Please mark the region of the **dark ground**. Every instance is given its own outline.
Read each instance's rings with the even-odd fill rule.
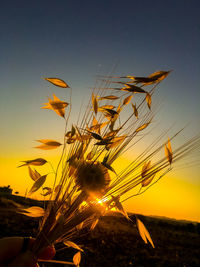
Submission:
[[[94,230],[89,234],[79,239],[76,243],[84,249],[84,253],[82,253],[81,267],[106,267],[135,266],[139,267],[148,266],[174,266],[191,267],[200,266],[200,223],[184,221],[178,221],[170,219],[147,217],[138,214],[138,218],[143,222],[150,233],[155,245],[155,250],[149,244],[145,244],[141,238],[135,225],[128,221],[124,217],[108,216],[102,218]],[[11,236],[35,236],[37,231],[38,223],[38,219],[31,218],[9,211],[8,208],[12,203],[6,203],[0,196],[0,237]],[[66,249],[57,252],[55,259],[59,260],[72,261],[72,257],[77,251],[73,249]],[[35,205],[39,202],[14,196],[8,196],[19,203],[29,205]],[[43,266],[65,266],[57,264],[46,264]],[[136,217],[132,216],[134,222]]]

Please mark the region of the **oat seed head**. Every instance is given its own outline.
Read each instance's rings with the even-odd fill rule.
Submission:
[[[107,169],[99,162],[86,161],[82,161],[79,165],[75,173],[75,179],[76,183],[80,188],[80,189],[85,191],[89,194],[92,193],[98,195],[103,195],[103,194],[105,190],[108,186],[110,182],[110,176]]]
[[[54,174],[54,182],[51,188],[48,187],[43,197],[50,196],[50,200],[40,224],[33,250],[36,254],[43,248],[49,245],[63,242],[67,244],[82,233],[83,229],[93,229],[101,216],[111,209],[116,209],[129,219],[127,214],[122,205],[123,201],[143,193],[170,171],[176,162],[192,153],[199,152],[200,144],[200,137],[198,136],[192,138],[177,148],[174,147],[174,140],[182,130],[168,137],[169,130],[159,134],[155,140],[148,144],[143,151],[118,173],[113,167],[113,163],[120,158],[122,154],[131,149],[152,131],[152,123],[157,110],[152,98],[156,88],[161,81],[169,75],[170,71],[159,71],[145,77],[138,77],[130,75],[115,77],[104,77],[98,81],[97,85],[92,91],[91,97],[84,111],[80,110],[78,122],[70,125],[69,120],[71,113],[71,90],[63,80],[56,78],[45,78],[56,86],[66,88],[69,100],[61,100],[54,95],[54,99],[43,108],[53,110],[65,123],[65,130],[62,143],[51,139],[39,140],[43,144],[36,148],[45,150],[63,148],[57,167],[52,170]],[[46,159],[39,158],[34,160],[26,160],[22,166],[28,166],[29,176],[35,181],[30,191],[32,193],[40,189],[43,184],[43,174],[31,169],[31,165],[38,166],[48,163]],[[149,232],[143,227],[140,233],[142,237]]]

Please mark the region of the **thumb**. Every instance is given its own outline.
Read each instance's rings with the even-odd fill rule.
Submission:
[[[7,265],[9,267],[14,267],[18,266],[23,267],[34,267],[38,266],[37,263],[37,258],[31,251],[27,250],[27,251],[18,255],[12,262]]]

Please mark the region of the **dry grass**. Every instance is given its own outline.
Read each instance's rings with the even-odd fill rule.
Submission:
[[[120,266],[176,266],[178,267],[183,266],[196,267],[200,265],[199,252],[200,252],[199,245],[200,224],[186,221],[178,221],[161,218],[146,217],[139,215],[138,216],[145,224],[148,228],[155,243],[156,249],[153,249],[150,244],[145,244],[140,237],[135,224],[123,217],[116,216],[114,212],[113,216],[104,216],[100,218],[99,222],[93,231],[87,233],[87,228],[85,234],[75,240],[80,247],[85,251],[82,254],[81,266],[101,267]],[[0,237],[11,236],[36,236],[39,218],[32,218],[19,214],[17,214],[12,211],[1,210],[4,205],[0,200],[0,215],[2,219],[0,222]],[[61,261],[65,260],[70,261],[76,252],[74,248],[67,248],[60,250],[62,244],[56,244],[57,251],[55,259]],[[37,202],[30,199],[24,199],[17,196],[9,196],[13,201],[18,202],[22,205],[36,205]],[[46,267],[60,266],[52,263],[45,263]],[[135,222],[135,217],[130,214],[130,218]],[[38,206],[43,203],[38,202]]]
[[[107,77],[100,81],[100,87],[94,88],[86,110],[80,112],[79,124],[68,125],[71,112],[71,89],[63,80],[56,78],[45,78],[54,85],[67,89],[69,93],[69,103],[58,98],[55,94],[43,108],[52,110],[66,122],[63,143],[49,139],[37,140],[41,143],[37,148],[45,150],[55,149],[61,146],[63,147],[59,162],[54,173],[54,183],[52,187],[43,187],[43,196],[50,196],[50,202],[46,209],[37,208],[25,210],[29,216],[38,216],[42,217],[33,251],[37,254],[44,246],[59,244],[75,247],[80,250],[72,241],[77,239],[85,229],[93,230],[101,217],[109,211],[114,209],[120,211],[126,218],[130,220],[122,205],[123,201],[136,195],[143,193],[172,169],[172,165],[190,153],[199,149],[200,140],[199,136],[193,138],[179,147],[172,150],[171,143],[181,131],[174,134],[167,140],[166,135],[167,131],[161,134],[151,143],[127,166],[119,174],[114,170],[113,163],[120,159],[121,155],[138,143],[148,134],[147,129],[151,131],[151,127],[156,111],[152,106],[152,97],[157,86],[170,72],[166,71],[160,71],[145,77],[135,77],[131,76],[119,77]],[[24,161],[23,166],[28,166],[30,177],[35,181],[29,192],[29,196],[38,190],[44,185],[47,175],[42,175],[30,166],[38,166],[46,164],[48,160],[41,158]],[[145,243],[150,243],[154,248],[154,244],[149,233],[140,219],[136,217],[136,222],[141,236]],[[74,265],[79,265],[80,257],[80,252],[77,253],[73,260]],[[136,192],[130,193],[134,188],[138,188]],[[159,155],[163,151],[163,156]]]

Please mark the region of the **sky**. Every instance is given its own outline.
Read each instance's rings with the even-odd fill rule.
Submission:
[[[157,127],[156,133],[168,128],[173,125],[175,131],[188,125],[176,143],[183,142],[200,132],[199,120],[200,114],[199,106],[200,102],[199,78],[200,70],[200,25],[199,14],[200,4],[199,0],[155,1],[142,0],[120,1],[68,1],[64,0],[56,1],[19,1],[2,2],[0,12],[0,121],[1,125],[0,134],[0,186],[9,185],[23,195],[25,191],[32,183],[26,169],[18,169],[19,161],[39,157],[44,157],[46,152],[34,149],[36,139],[60,139],[64,128],[63,121],[58,119],[52,112],[40,109],[41,105],[56,91],[58,97],[66,99],[70,96],[66,91],[55,88],[41,78],[48,77],[58,77],[66,81],[72,88],[72,118],[78,114],[79,108],[83,100],[87,100],[91,88],[95,83],[97,75],[106,75],[111,72],[117,75],[127,75],[146,76],[158,70],[173,70],[167,78],[160,85],[156,100],[161,102],[159,112],[156,118]],[[144,194],[128,201],[125,205],[128,211],[152,215],[165,216],[180,219],[200,221],[200,180],[199,153],[195,166],[188,168],[178,168],[171,173]],[[59,150],[47,154],[54,161],[58,156]],[[126,161],[131,160],[131,153],[128,158],[122,159]]]

